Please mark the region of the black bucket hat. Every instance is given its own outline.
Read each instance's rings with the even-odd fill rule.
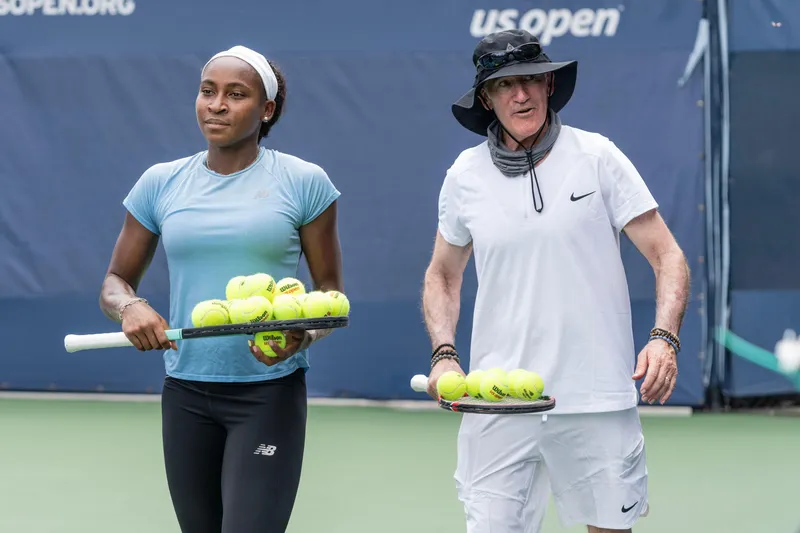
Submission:
[[[549,100],[549,107],[558,112],[568,103],[574,91],[577,74],[577,61],[552,62],[544,52],[537,38],[525,30],[514,29],[489,34],[478,43],[473,54],[473,62],[477,70],[472,89],[462,96],[452,107],[453,114],[460,124],[469,130],[479,135],[486,136],[488,127],[496,118],[493,111],[486,110],[476,96],[482,85],[489,80],[508,76],[531,75],[554,72],[554,91]]]

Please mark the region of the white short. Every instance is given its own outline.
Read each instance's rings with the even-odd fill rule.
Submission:
[[[644,439],[637,408],[622,411],[578,414],[542,415],[463,415],[458,437],[458,459],[455,477],[458,495],[465,508],[468,533],[538,533],[552,493],[562,526],[590,525],[610,529],[629,529],[648,509],[647,474]]]

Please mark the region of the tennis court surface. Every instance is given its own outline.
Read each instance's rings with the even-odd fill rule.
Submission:
[[[170,533],[179,531],[173,516],[162,467],[159,405],[155,402],[119,402],[0,399],[0,531],[17,533]],[[375,407],[310,407],[309,430],[304,474],[289,532],[341,533],[465,532],[464,520],[451,477],[455,462],[455,437],[460,415],[435,410],[412,411]],[[796,533],[800,525],[800,418],[746,414],[695,414],[690,417],[643,416],[650,476],[651,514],[640,522],[635,532],[649,533],[686,532]],[[543,532],[585,531],[581,528],[562,529],[551,506]],[[269,494],[264,494],[264,505],[269,505]]]

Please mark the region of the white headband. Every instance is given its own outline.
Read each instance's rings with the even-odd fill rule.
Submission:
[[[278,91],[278,82],[273,70],[266,59],[262,54],[243,46],[237,45],[225,51],[217,53],[206,64],[203,68],[204,71],[210,62],[217,58],[226,56],[238,58],[246,62],[256,70],[262,80],[267,96],[267,100],[274,100]]]

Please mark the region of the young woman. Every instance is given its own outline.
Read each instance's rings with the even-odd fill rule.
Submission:
[[[343,290],[340,245],[338,240],[336,203],[339,193],[320,166],[259,145],[281,116],[286,96],[285,79],[278,69],[258,52],[239,46],[215,55],[203,68],[196,103],[197,120],[208,145],[207,150],[176,161],[155,164],[144,172],[123,202],[128,210],[101,290],[100,305],[106,316],[121,323],[123,331],[139,350],[165,350],[166,375],[162,398],[163,445],[168,486],[182,532],[201,533],[284,532],[288,523],[299,483],[305,438],[307,348],[329,332],[288,333],[285,349],[273,346],[278,356],[270,358],[248,340],[239,336],[169,342],[163,331],[169,327],[190,327],[192,306],[205,299],[224,298],[225,284],[234,276],[265,271],[277,279],[295,275],[301,254],[305,255],[315,290]],[[135,293],[161,238],[167,255],[170,285],[169,323]]]

